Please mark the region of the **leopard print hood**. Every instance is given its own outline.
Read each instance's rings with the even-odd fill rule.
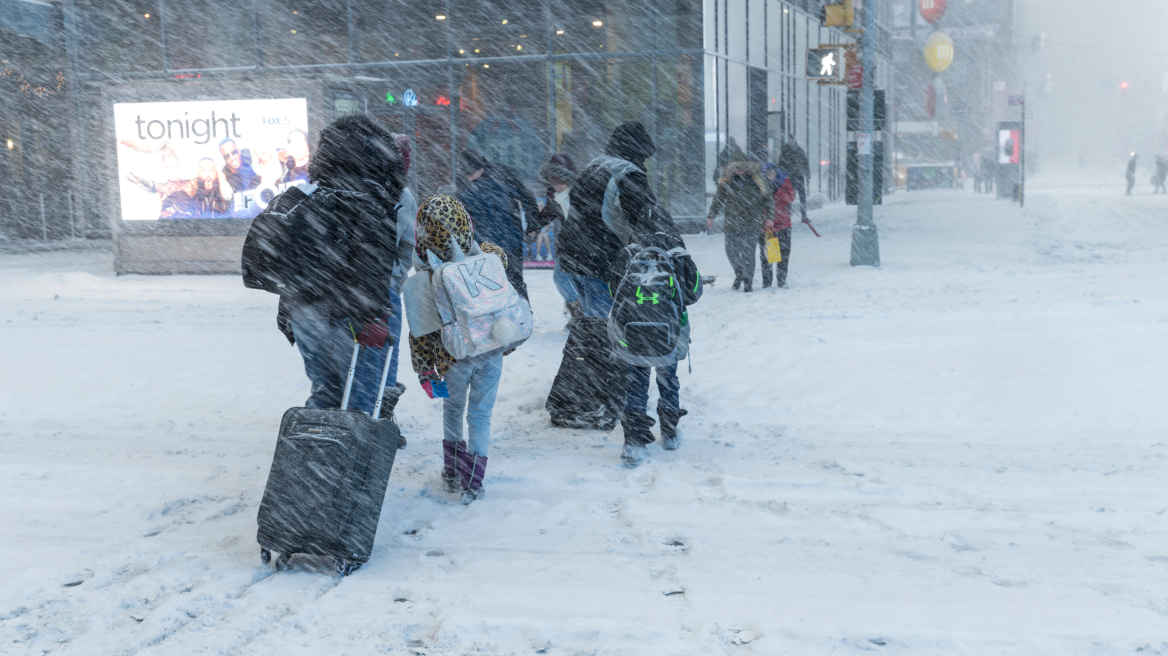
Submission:
[[[452,236],[464,253],[470,252],[474,241],[472,223],[468,213],[459,201],[447,195],[438,194],[425,199],[419,206],[416,223],[416,239],[415,256],[423,263],[427,262],[427,251],[433,252],[442,261],[450,261],[454,258],[450,248]]]
[[[437,194],[426,199],[420,204],[416,221],[415,267],[419,270],[430,270],[427,252],[431,252],[445,263],[454,260],[454,254],[451,250],[452,239],[456,241],[462,252],[469,255],[484,251],[498,255],[506,267],[507,261],[506,256],[501,248],[489,243],[482,243],[481,248],[475,243],[473,222],[461,203],[449,195]]]

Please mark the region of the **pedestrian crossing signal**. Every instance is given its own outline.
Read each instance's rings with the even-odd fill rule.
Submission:
[[[806,78],[810,80],[831,81],[839,81],[843,79],[845,66],[840,48],[812,48],[807,50],[806,67]]]

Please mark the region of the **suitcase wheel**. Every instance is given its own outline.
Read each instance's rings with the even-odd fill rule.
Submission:
[[[290,557],[289,554],[280,554],[276,560],[276,567],[277,571],[286,571],[290,569],[289,561]]]
[[[348,576],[359,569],[361,567],[361,563],[338,559],[334,561],[335,570],[342,576]]]
[[[271,560],[271,552],[267,549],[261,547],[260,555],[260,559],[262,564],[268,564]]]

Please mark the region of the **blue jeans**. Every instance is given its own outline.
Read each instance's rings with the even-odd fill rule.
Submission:
[[[645,414],[647,410],[651,367],[639,367],[628,365],[625,407],[626,416]],[[661,409],[676,412],[679,408],[679,381],[677,375],[677,364],[664,367],[656,367],[656,377],[660,398],[658,406],[660,414]]]
[[[613,299],[607,284],[600,279],[577,275],[572,278],[574,286],[582,301],[584,315],[590,317],[607,317],[613,305]]]
[[[363,348],[363,352],[359,359],[357,375],[355,379],[353,395],[349,406],[360,409],[369,408],[370,414],[376,403],[376,395],[388,347],[377,349]],[[389,332],[394,344],[394,348],[390,357],[390,365],[386,378],[386,390],[397,385],[397,375],[399,354],[402,347],[400,340],[402,328],[402,296],[391,288],[390,298],[393,315],[388,318]],[[368,366],[373,367],[372,379],[374,383],[370,387],[363,382],[367,379],[362,377],[365,358],[368,358]],[[360,326],[354,326],[359,333]],[[362,383],[358,384],[359,379]]]
[[[449,394],[443,403],[444,440],[451,442],[461,442],[463,438],[463,422],[465,414],[469,437],[468,451],[486,457],[490,439],[491,419],[502,371],[502,353],[484,361],[471,363],[459,361],[446,372],[445,379]]]
[[[311,393],[304,406],[312,408],[340,408],[355,341],[355,334],[360,332],[361,326],[355,324],[351,327],[347,320],[334,321],[331,326],[326,310],[321,306],[308,306],[294,309],[291,314],[291,324],[298,348],[304,361],[305,372],[311,383]],[[372,415],[389,344],[379,349],[361,347],[355,372],[349,407]],[[386,387],[396,384],[395,372],[391,371]],[[400,333],[400,302],[399,298],[396,322]],[[390,318],[391,332],[394,319]],[[396,360],[397,348],[392,356]]]
[[[574,275],[563,272],[560,268],[558,264],[556,264],[553,271],[553,282],[566,303],[572,303],[581,299],[575,288],[573,283]]]

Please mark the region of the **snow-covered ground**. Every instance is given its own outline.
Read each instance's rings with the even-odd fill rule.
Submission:
[[[719,281],[694,309],[693,373],[682,370],[685,442],[675,453],[652,446],[650,462],[633,471],[619,467],[621,435],[552,429],[543,406],[566,335],[549,272],[529,272],[538,333],[507,362],[496,411],[486,498],[465,508],[439,490],[441,409],[412,383],[397,412],[410,446],[398,455],[372,561],[346,580],[310,559],[281,574],[259,564],[254,523],[281,413],[308,396],[300,359],[274,327],[275,297],[244,289],[236,277],[113,277],[108,253],[0,254],[0,654],[694,654],[1103,654],[1168,652],[1168,539],[1164,482],[1168,437],[1168,197],[1122,197],[1122,186],[1032,185],[1026,208],[959,190],[899,193],[878,210],[883,268],[847,266],[853,208],[833,206],[814,215],[821,239],[796,226],[790,289],[733,294],[720,236],[688,239],[700,266]]]

